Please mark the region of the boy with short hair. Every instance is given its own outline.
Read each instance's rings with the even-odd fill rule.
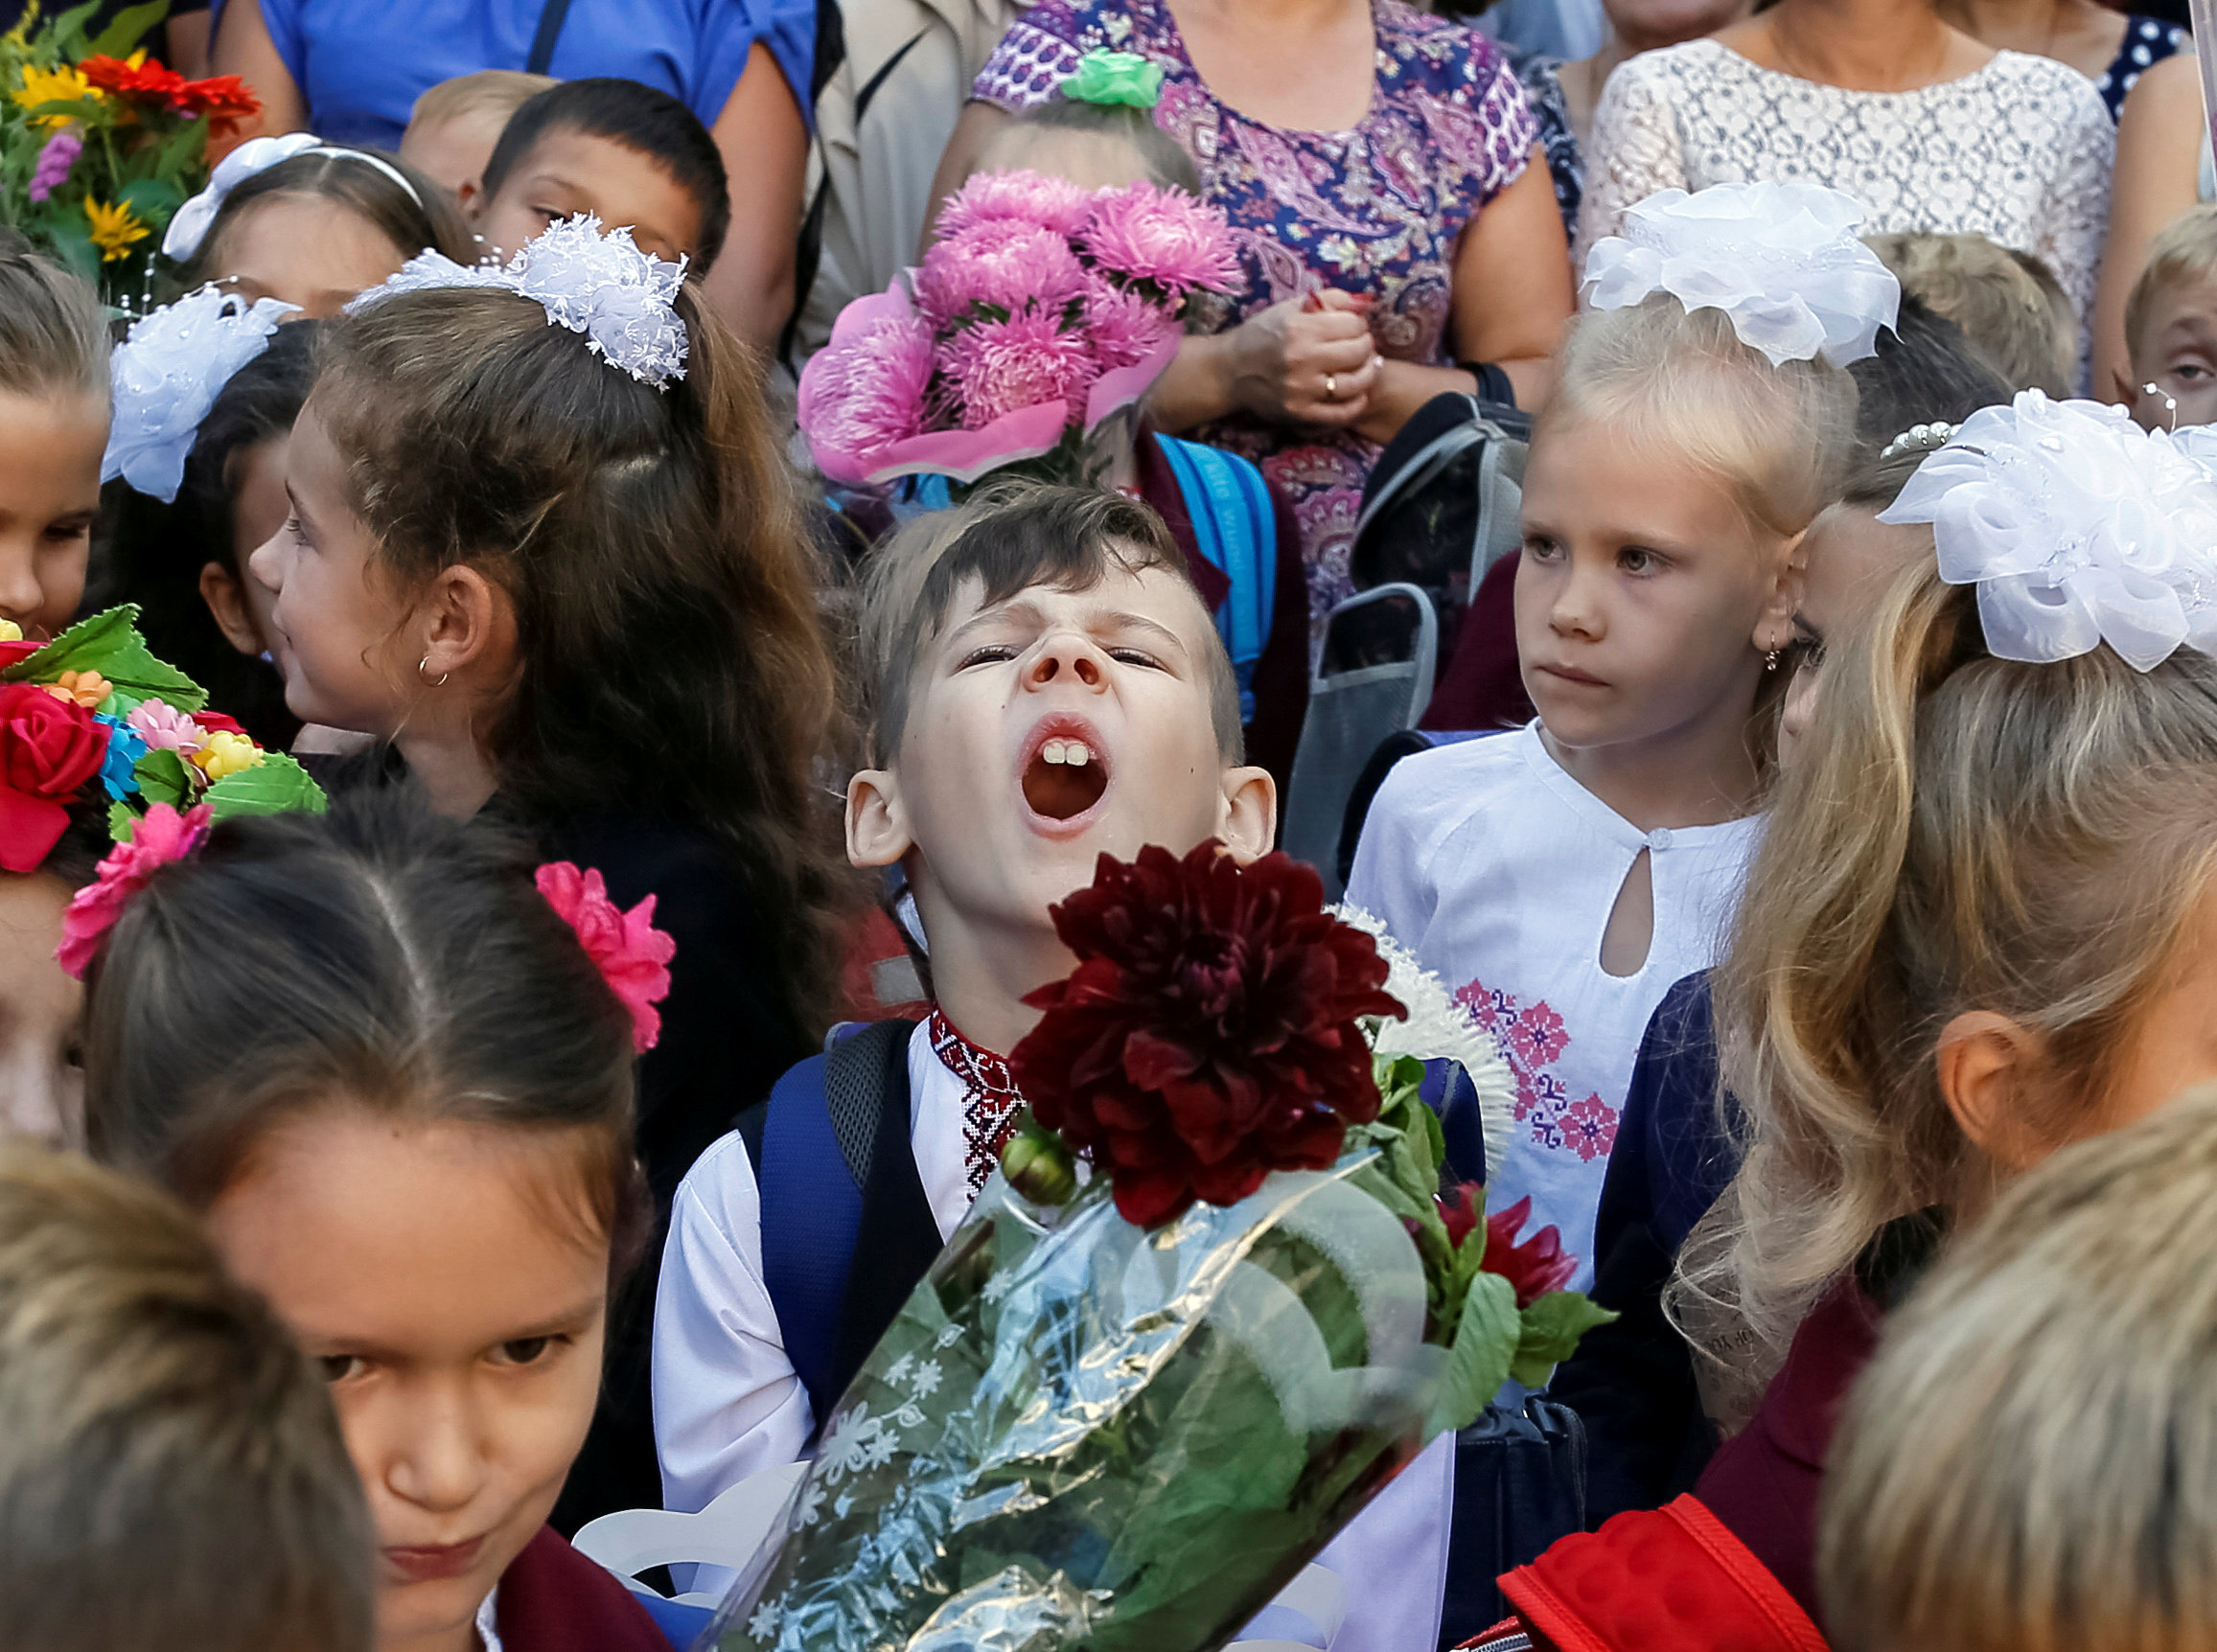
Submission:
[[[1217,631],[1159,516],[1120,493],[1055,487],[1014,487],[913,523],[874,557],[860,620],[869,764],[847,783],[848,858],[862,867],[902,867],[921,920],[935,1009],[923,1023],[878,1022],[798,1067],[697,1162],[677,1194],[655,1314],[654,1409],[668,1506],[696,1510],[743,1478],[806,1456],[816,1429],[982,1187],[1022,1102],[1003,1058],[1038,1018],[1022,998],[1072,970],[1047,908],[1092,882],[1099,854],[1129,860],[1149,843],[1182,854],[1213,837],[1244,862],[1270,850],[1277,798],[1269,773],[1242,762],[1236,680]],[[1336,1561],[1357,1595],[1339,1642],[1350,1651],[1434,1643],[1445,1553],[1445,1457],[1414,1465],[1349,1531],[1365,1552]]]
[[[2117,388],[2140,424],[2148,430],[2217,423],[2217,207],[2203,205],[2191,209],[2159,233],[2151,245],[2148,260],[2126,303],[2125,330],[2134,383]]]
[[[114,1652],[137,1646],[173,1652],[370,1652],[374,1638],[374,1534],[321,1373],[301,1355],[262,1299],[228,1278],[196,1221],[158,1191],[80,1159],[19,1144],[0,1147],[0,1623],[8,1652]]]
[[[1979,234],[1917,232],[1870,236],[1865,241],[1901,281],[1903,291],[1952,324],[2013,390],[2039,388],[2056,400],[2069,397],[2077,380],[2081,335],[2073,307],[2058,281],[2039,257],[2001,245]]]
[[[609,230],[629,227],[639,248],[665,260],[689,257],[692,277],[704,275],[722,249],[729,225],[730,200],[725,163],[708,129],[683,103],[655,88],[621,78],[591,78],[562,82],[529,100],[511,116],[475,186],[460,194],[465,215],[490,250],[506,259],[555,221],[589,212]]]
[[[537,95],[560,83],[552,77],[520,71],[489,69],[456,77],[433,85],[418,98],[398,149],[399,158],[428,176],[459,200],[465,188],[476,189],[500,135],[516,111]]]

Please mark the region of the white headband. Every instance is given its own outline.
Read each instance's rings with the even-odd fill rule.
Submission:
[[[187,262],[197,254],[228,194],[240,184],[280,163],[305,153],[356,160],[377,169],[403,190],[420,210],[424,204],[420,194],[402,172],[380,156],[356,149],[326,145],[323,140],[308,132],[279,136],[254,138],[241,145],[214,169],[206,187],[185,203],[171,219],[161,246],[165,256],[176,262]]]
[[[104,483],[120,475],[135,490],[167,502],[174,499],[199,426],[231,376],[263,353],[283,317],[300,307],[266,297],[249,305],[211,284],[136,322],[110,356],[114,411],[101,475]]]
[[[423,252],[379,287],[367,289],[346,306],[353,314],[401,293],[450,287],[496,287],[513,291],[541,303],[550,323],[586,335],[590,350],[638,380],[659,389],[683,377],[688,348],[686,331],[673,305],[689,261],[664,261],[637,249],[628,226],[603,235],[597,216],[582,215],[552,225],[517,253],[504,268],[489,263],[468,267],[434,252]]]
[[[1675,296],[1688,312],[1708,307],[1723,311],[1741,341],[1765,355],[1773,365],[1819,356],[1838,368],[1875,354],[1876,333],[1897,321],[1899,281],[1854,233],[1864,216],[1860,205],[1844,194],[1809,183],[1767,181],[1712,186],[1691,195],[1679,189],[1662,191],[1628,210],[1623,234],[1596,242],[1583,268],[1582,290],[1589,307],[1603,310],[1632,307],[1658,290]]]
[[[2217,654],[2217,430],[2145,433],[2120,409],[2082,401],[2057,402],[2031,389],[2007,405],[1978,410],[1917,470],[1881,522],[1931,525],[1943,580],[1975,586],[1986,646],[1998,657],[2043,664],[2087,654],[2104,642],[2137,671],[2149,671],[2182,646]]]

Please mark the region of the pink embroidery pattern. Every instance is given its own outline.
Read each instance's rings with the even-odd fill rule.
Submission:
[[[1457,991],[1454,998],[1499,1039],[1516,1081],[1515,1118],[1528,1126],[1532,1141],[1547,1150],[1575,1152],[1584,1163],[1606,1157],[1613,1148],[1621,1113],[1593,1093],[1576,1101],[1553,1068],[1571,1044],[1562,1017],[1542,999],[1526,1005],[1508,993],[1488,988],[1475,979]]]

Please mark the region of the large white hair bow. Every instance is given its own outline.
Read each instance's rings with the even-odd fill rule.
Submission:
[[[264,352],[283,318],[300,307],[266,298],[249,304],[211,284],[136,322],[109,358],[114,412],[101,471],[104,482],[122,476],[133,489],[167,502],[174,499],[199,425],[231,377]]]
[[[2217,432],[2143,433],[2122,410],[2085,401],[2057,402],[2031,389],[2007,405],[1977,411],[1922,465],[1880,520],[1899,524],[1931,523],[1943,580],[1975,586],[1987,648],[1998,657],[2042,664],[2089,653],[2103,641],[2136,670],[2149,671],[2182,646],[2217,654]]]
[[[468,267],[432,251],[419,255],[379,287],[368,289],[348,304],[348,312],[359,311],[400,293],[447,287],[496,287],[513,291],[541,303],[550,322],[586,335],[589,349],[636,379],[659,389],[683,375],[689,346],[684,325],[673,308],[688,261],[667,262],[637,249],[629,227],[603,234],[598,217],[584,215],[553,224],[500,266],[490,263]]]
[[[177,210],[165,232],[161,252],[172,261],[187,263],[198,253],[228,194],[248,179],[300,153],[314,153],[354,160],[381,172],[421,207],[423,202],[414,185],[390,161],[358,149],[327,145],[324,140],[309,132],[252,138],[232,150],[211,172],[208,184]]]
[[[1723,311],[1742,342],[1763,353],[1773,365],[1821,356],[1836,368],[1872,356],[1879,328],[1896,323],[1900,282],[1855,234],[1863,217],[1861,205],[1842,193],[1802,181],[1716,185],[1692,195],[1674,188],[1651,195],[1628,211],[1623,234],[1595,243],[1583,268],[1582,292],[1591,309],[1630,308],[1658,290],[1675,296],[1688,312],[1708,307]]]

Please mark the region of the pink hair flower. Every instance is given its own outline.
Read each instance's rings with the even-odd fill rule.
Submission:
[[[976,173],[943,204],[935,226],[939,237],[951,238],[986,222],[1010,221],[1040,226],[1067,239],[1078,232],[1092,210],[1095,192],[1067,179],[1030,171]]]
[[[1011,412],[1059,401],[1068,406],[1070,421],[1083,417],[1087,391],[1100,372],[1082,333],[1062,331],[1055,316],[1034,313],[981,324],[957,333],[940,350],[940,364],[958,388],[965,429],[980,429]]]
[[[941,327],[973,317],[976,306],[989,306],[1016,315],[1032,307],[1055,310],[1086,292],[1086,272],[1064,237],[1038,225],[1010,221],[987,221],[938,241],[927,252],[915,278],[916,301],[928,316]]]
[[[1103,191],[1096,199],[1090,220],[1076,239],[1098,265],[1133,280],[1149,282],[1180,297],[1196,288],[1229,292],[1237,284],[1238,264],[1227,218],[1220,210],[1183,192],[1142,183],[1120,190]]]
[[[189,714],[179,711],[159,700],[150,699],[133,707],[125,720],[127,726],[140,736],[149,749],[168,749],[177,752],[180,757],[189,757],[209,744],[210,730]]]
[[[83,979],[103,938],[114,925],[127,903],[162,866],[186,859],[199,846],[210,825],[211,810],[205,803],[180,814],[169,804],[157,802],[136,820],[130,840],[118,842],[100,863],[95,882],[76,894],[62,919],[63,939],[56,953],[59,965],[71,976]]]
[[[628,912],[619,908],[607,893],[601,872],[564,861],[540,865],[535,876],[536,887],[572,929],[633,1019],[635,1051],[644,1054],[659,1041],[660,1018],[655,1005],[669,995],[671,979],[667,966],[677,951],[675,939],[652,924],[657,896],[650,894]]]

